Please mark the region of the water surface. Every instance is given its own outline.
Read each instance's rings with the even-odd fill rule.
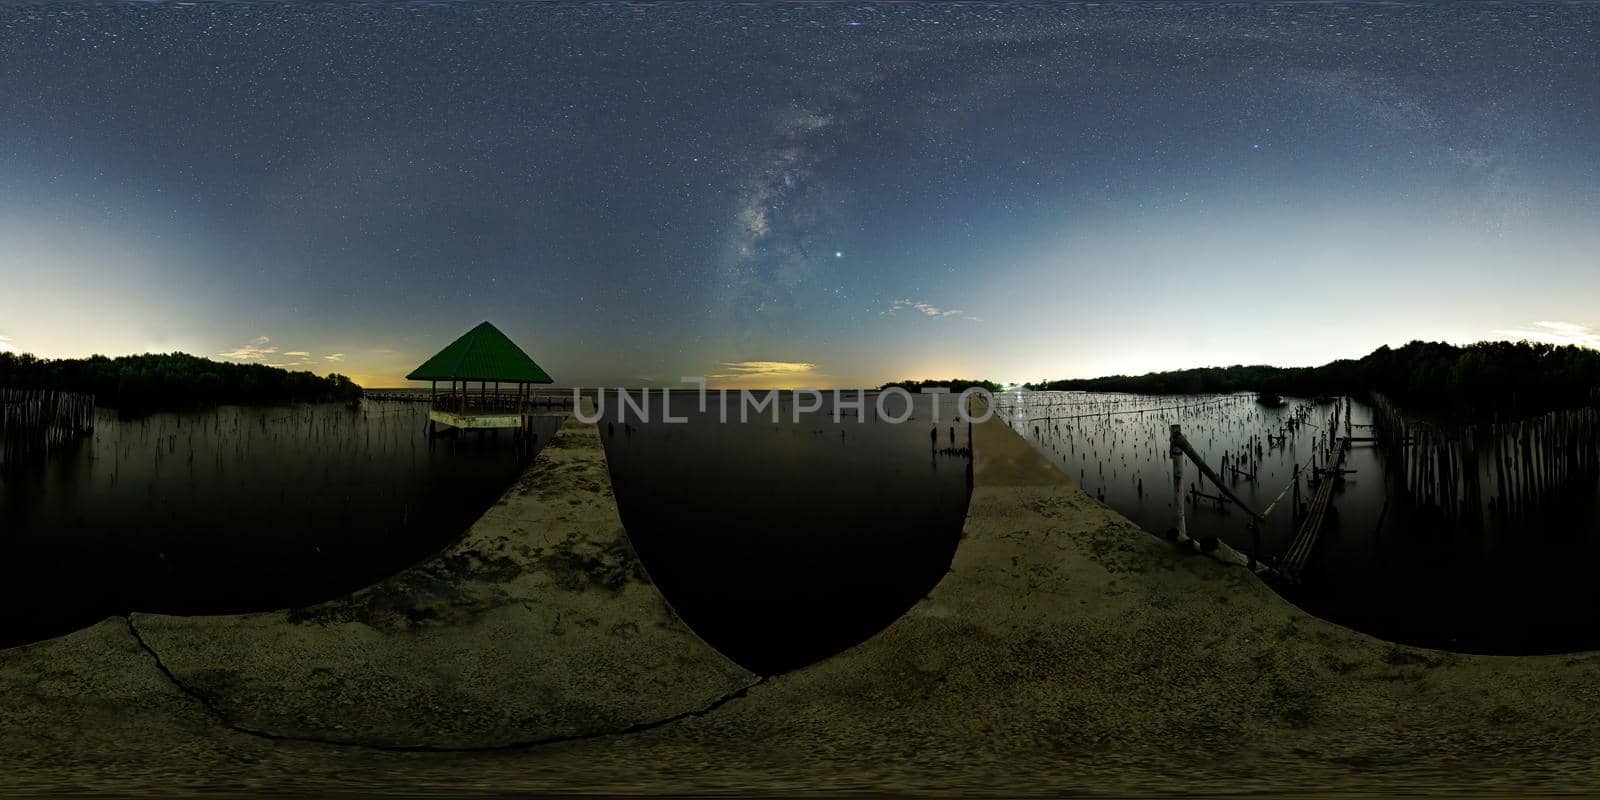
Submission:
[[[674,393],[671,411],[688,416],[687,424],[661,423],[659,395],[651,398],[655,413],[648,424],[609,407],[601,432],[624,525],[647,570],[676,612],[706,641],[750,670],[771,675],[823,658],[862,641],[888,625],[929,592],[947,572],[961,534],[971,490],[970,438],[967,426],[933,425],[929,397],[918,397],[915,416],[903,424],[890,424],[871,411],[834,420],[831,403],[794,421],[792,395],[784,394],[779,423],[767,417],[740,423],[735,399],[729,398],[730,422],[720,423],[716,393],[702,414],[695,393]]]
[[[1588,612],[1600,599],[1592,573],[1600,563],[1600,479],[1592,473],[1576,473],[1515,513],[1503,510],[1487,450],[1474,463],[1485,484],[1479,513],[1451,513],[1405,489],[1403,451],[1378,441],[1354,444],[1345,466],[1354,471],[1336,485],[1332,514],[1299,581],[1274,583],[1279,592],[1314,614],[1394,641],[1468,652],[1499,653],[1553,653],[1600,648],[1600,624]],[[1143,396],[1076,392],[1037,394],[1024,409],[1015,398],[1001,398],[1009,422],[1087,492],[1155,534],[1169,532],[1177,522],[1169,427],[1176,422],[1214,470],[1229,462],[1254,475],[1224,475],[1227,485],[1255,510],[1266,509],[1290,483],[1297,463],[1304,472],[1321,456],[1335,405],[1291,398],[1281,407],[1263,407],[1250,395]],[[1219,493],[1186,461],[1182,486],[1188,530],[1194,536],[1212,536],[1269,560],[1284,554],[1298,529],[1292,489],[1263,526],[1258,544],[1237,507],[1189,495],[1191,488],[1212,496]],[[1351,433],[1360,438],[1373,434],[1374,409],[1358,401],[1351,404]],[[1312,491],[1303,477],[1299,498],[1309,503]],[[1288,426],[1304,407],[1304,424]]]
[[[181,614],[246,612],[315,603],[364,587],[430,555],[462,534],[509,487],[527,462],[505,432],[427,439],[425,404],[368,401],[357,411],[335,403],[281,407],[229,407],[120,421],[113,410],[100,410],[94,435],[38,467],[0,475],[0,544],[4,549],[4,580],[0,582],[0,646],[64,634],[104,617],[132,610]]]

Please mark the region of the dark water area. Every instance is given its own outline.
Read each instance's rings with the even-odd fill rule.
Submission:
[[[520,476],[529,454],[513,447],[507,432],[426,438],[426,404],[368,401],[355,411],[339,404],[222,408],[121,420],[114,411],[100,410],[93,435],[43,463],[0,475],[0,546],[5,552],[0,583],[0,647],[64,634],[110,615],[138,611],[183,614],[235,613],[311,604],[362,588],[429,556],[460,536]]]
[[[794,422],[792,395],[783,394],[779,423],[767,416],[740,423],[736,395],[728,399],[729,421],[722,424],[715,391],[701,414],[696,392],[672,395],[671,413],[688,417],[684,424],[661,422],[661,397],[651,394],[652,421],[642,422],[629,410],[626,425],[612,402],[600,427],[622,520],[645,567],[679,616],[708,643],[753,672],[772,675],[824,658],[871,637],[928,594],[948,570],[961,535],[971,491],[971,453],[968,427],[949,423],[950,400],[934,442],[930,397],[918,397],[913,418],[894,425],[871,411],[834,420],[831,400]]]
[[[1344,467],[1354,471],[1335,483],[1331,514],[1298,581],[1274,581],[1275,589],[1308,612],[1391,641],[1463,652],[1514,654],[1571,652],[1600,648],[1600,624],[1588,611],[1600,598],[1592,573],[1600,561],[1600,474],[1588,469],[1556,470],[1537,495],[1515,506],[1506,501],[1515,491],[1497,477],[1493,442],[1515,440],[1509,428],[1479,432],[1478,452],[1463,457],[1456,446],[1457,472],[1476,472],[1480,495],[1451,504],[1419,488],[1416,472],[1422,462],[1433,463],[1438,448],[1381,441],[1353,443]],[[1040,393],[1025,412],[1011,399],[1005,413],[1012,425],[1090,494],[1155,534],[1171,530],[1176,518],[1168,426],[1176,422],[1213,470],[1231,462],[1248,474],[1224,473],[1226,484],[1254,510],[1266,509],[1291,481],[1296,463],[1302,468],[1300,502],[1310,503],[1309,465],[1321,458],[1335,404],[1293,399],[1278,407],[1263,407],[1251,396],[1143,396],[1076,393]],[[1256,546],[1243,513],[1231,505],[1189,495],[1191,487],[1211,496],[1219,493],[1186,461],[1182,483],[1189,535],[1214,536],[1245,552]],[[1270,563],[1285,553],[1300,526],[1291,491],[1262,528],[1258,555]],[[1354,401],[1349,419],[1353,436],[1382,438],[1374,407]],[[1433,488],[1443,484],[1437,465],[1422,476]],[[1290,419],[1303,413],[1303,423],[1290,429]]]

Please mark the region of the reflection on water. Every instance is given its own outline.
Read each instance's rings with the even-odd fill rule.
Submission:
[[[935,438],[929,398],[919,397],[913,419],[899,426],[877,419],[869,404],[864,421],[852,411],[835,423],[831,402],[793,422],[793,396],[784,395],[778,424],[757,415],[742,424],[732,396],[728,424],[720,423],[715,392],[704,414],[699,412],[695,393],[673,394],[671,411],[689,417],[686,424],[661,423],[659,395],[652,394],[652,421],[644,424],[630,411],[625,424],[613,406],[600,426],[619,506],[628,534],[651,576],[675,610],[702,638],[751,671],[772,675],[823,658],[872,636],[928,593],[948,570],[963,526],[972,484],[969,429],[949,422],[949,400]]]
[[[1511,425],[1478,432],[1465,453],[1459,443],[1423,449],[1430,439],[1411,433],[1403,444],[1374,431],[1374,409],[1362,403],[1352,403],[1353,435],[1379,440],[1354,444],[1345,467],[1355,471],[1336,486],[1333,509],[1299,584],[1277,583],[1278,590],[1312,613],[1391,640],[1469,652],[1512,653],[1567,652],[1600,647],[1600,627],[1585,611],[1600,598],[1590,575],[1600,560],[1600,478],[1592,468],[1593,437],[1563,418],[1558,429],[1580,431],[1546,448],[1526,448],[1527,431],[1545,426]],[[1292,400],[1280,407],[1263,407],[1250,396],[1143,396],[1077,393],[1037,393],[1032,410],[1005,409],[1011,424],[1091,494],[1153,533],[1169,531],[1176,521],[1168,427],[1175,422],[1215,470],[1227,463],[1241,466],[1241,475],[1226,474],[1228,486],[1257,511],[1266,508],[1290,481],[1296,464],[1307,470],[1325,437],[1334,405]],[[1190,534],[1217,537],[1244,551],[1253,546],[1243,513],[1229,505],[1187,495],[1191,488],[1216,495],[1187,463],[1183,484]],[[1298,525],[1288,498],[1263,527],[1259,555],[1269,560],[1288,549]],[[1526,463],[1530,474],[1501,476],[1513,452]],[[1450,460],[1477,465],[1458,479],[1448,479]],[[1304,407],[1305,423],[1291,427],[1290,420]],[[1302,482],[1300,498],[1309,502],[1312,490]]]
[[[0,476],[0,540],[5,548],[4,579],[0,584],[0,646],[66,633],[105,616],[134,610],[186,614],[262,610],[317,602],[365,586],[429,555],[460,534],[509,487],[527,460],[511,446],[508,433],[428,440],[424,434],[426,407],[421,404],[367,401],[359,411],[335,404],[261,408],[226,407],[197,413],[163,414],[125,421],[102,409],[92,438],[39,467]]]

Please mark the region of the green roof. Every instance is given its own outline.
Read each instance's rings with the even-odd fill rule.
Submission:
[[[523,351],[487,320],[472,329],[406,376],[408,380],[454,380],[520,382],[546,384],[552,383],[553,379]]]

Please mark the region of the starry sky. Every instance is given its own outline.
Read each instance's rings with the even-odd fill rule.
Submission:
[[[401,386],[403,374],[478,321],[493,320],[564,385],[666,385],[697,374],[724,386],[857,386],[904,378],[970,376],[1016,381],[1237,363],[1315,364],[1414,339],[1526,338],[1600,345],[1600,4],[1405,4],[1089,5],[341,4],[143,2],[0,7],[0,348],[54,356],[174,351],[350,375],[367,386]]]

